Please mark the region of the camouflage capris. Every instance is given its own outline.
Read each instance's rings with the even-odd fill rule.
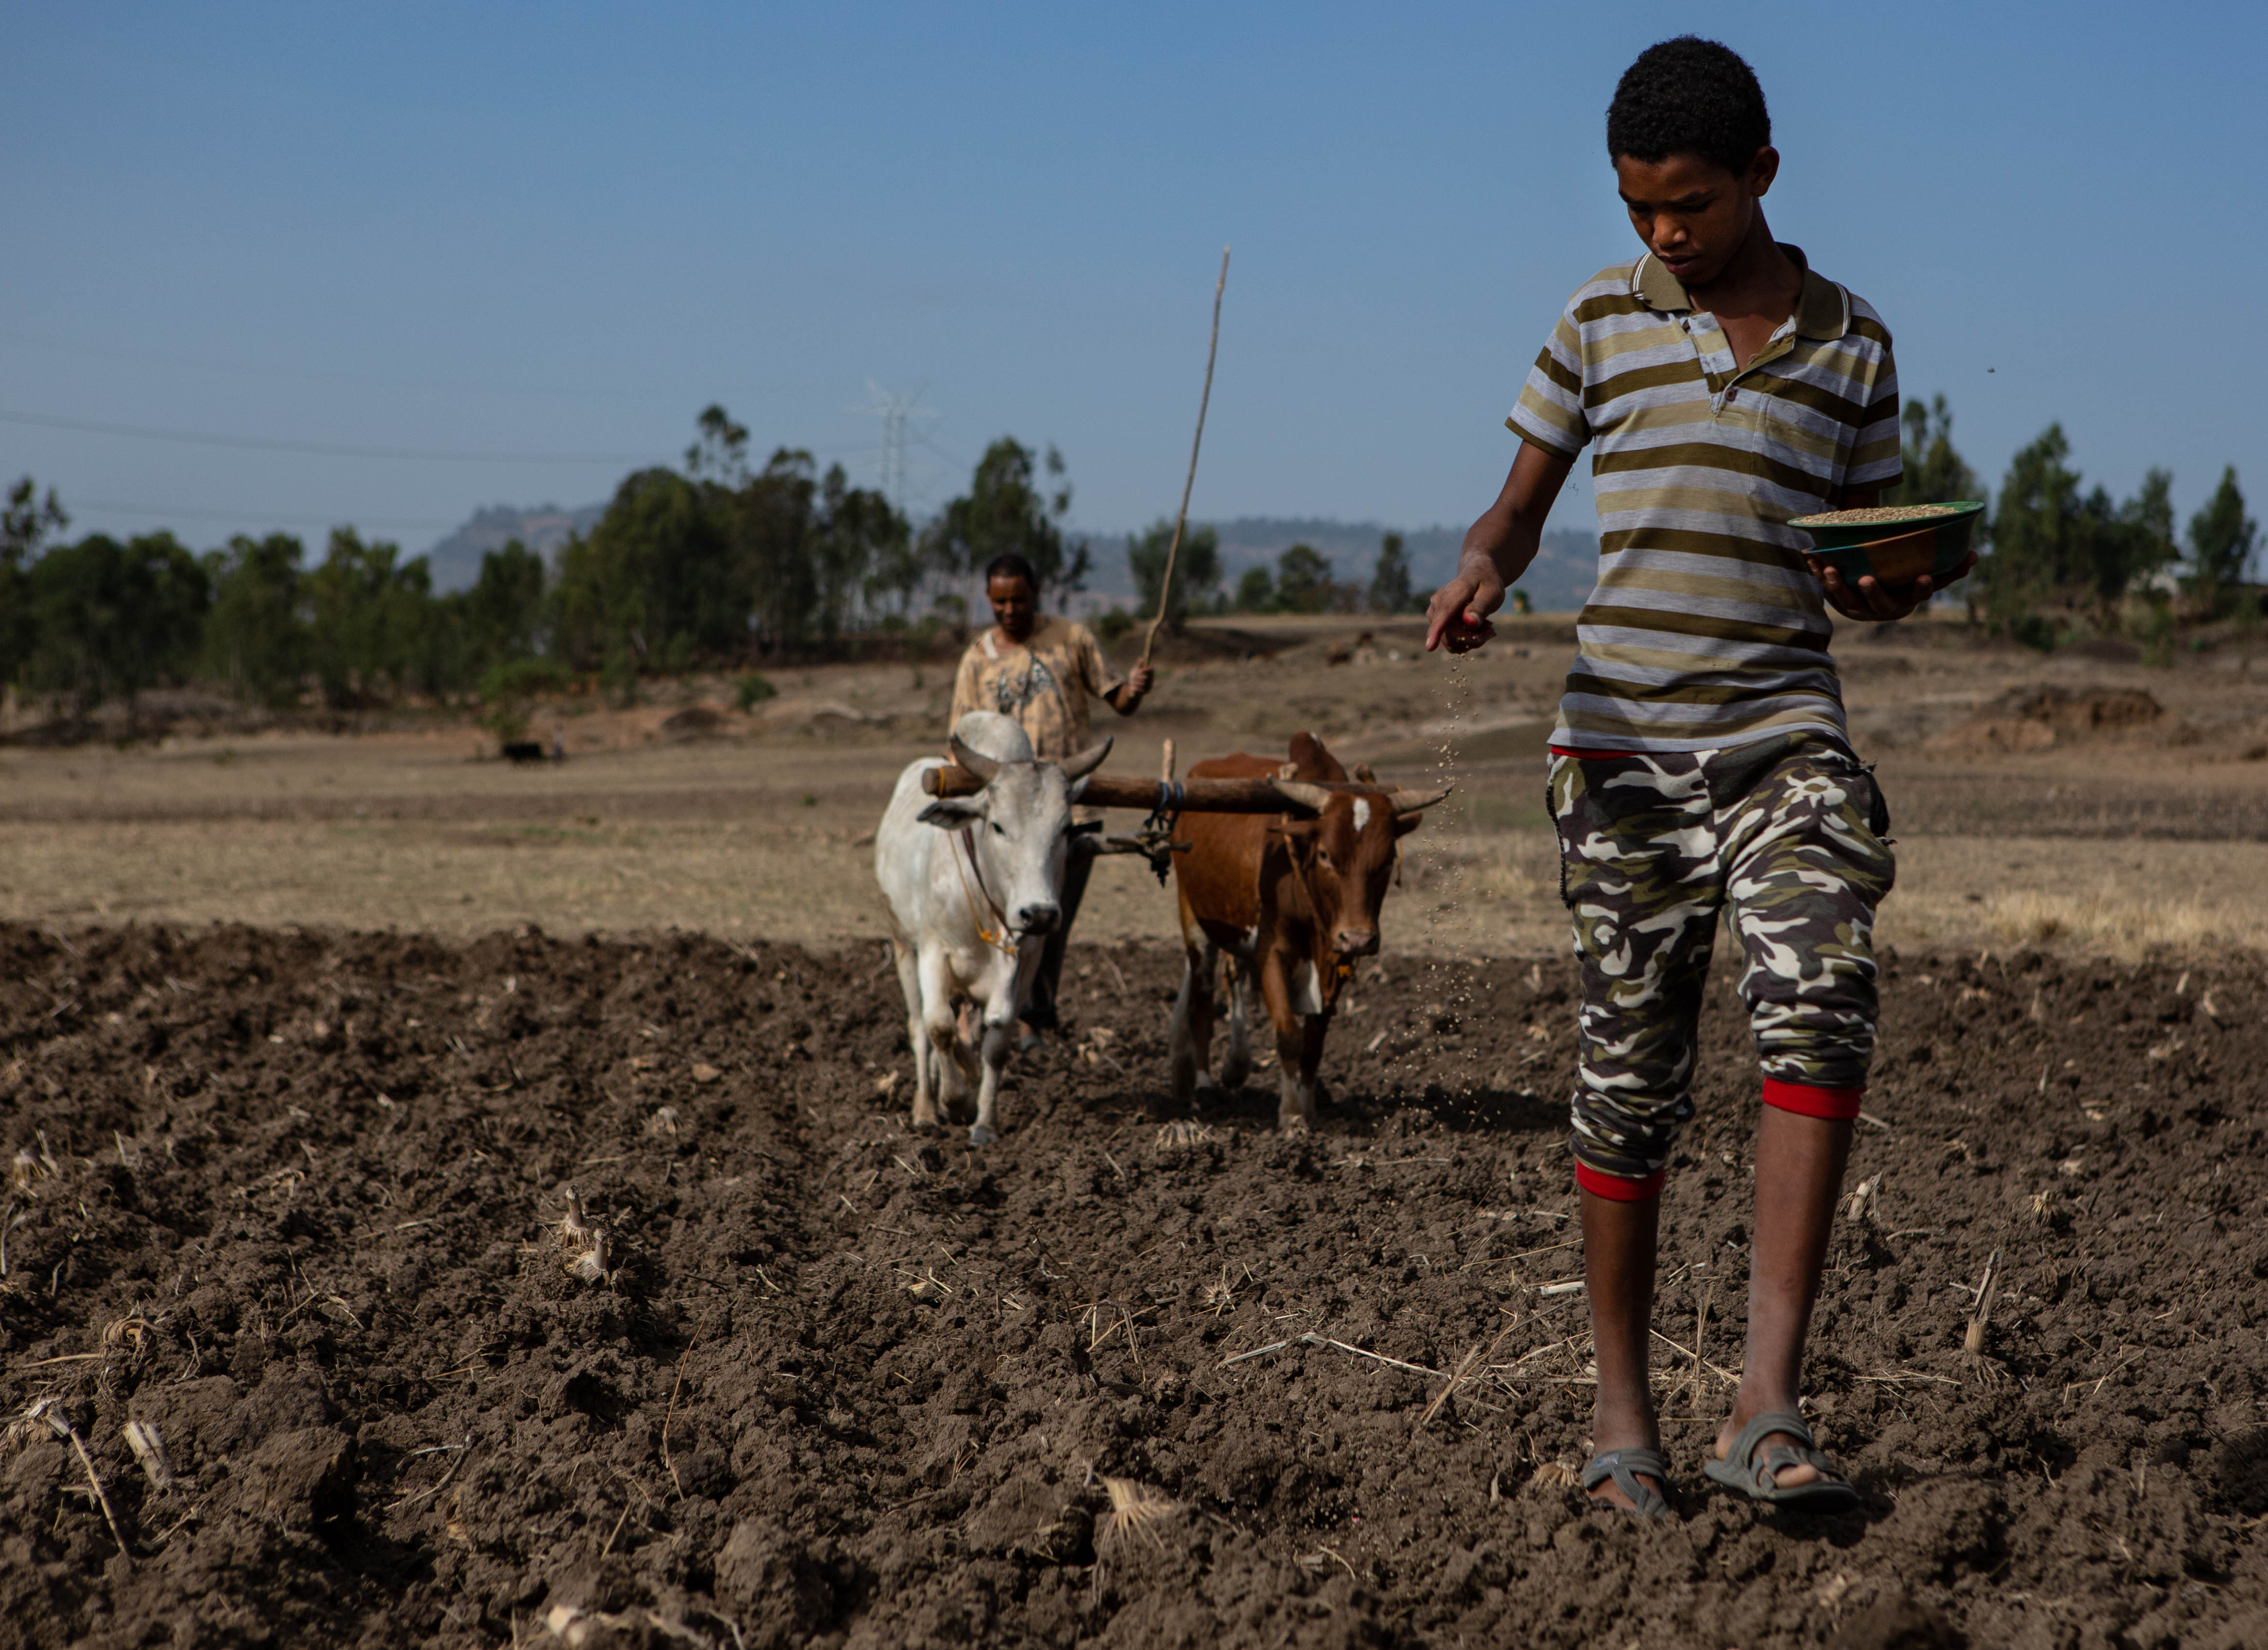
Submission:
[[[1562,895],[1570,909],[1583,983],[1572,1135],[1578,1181],[1594,1192],[1626,1200],[1654,1195],[1675,1138],[1691,1116],[1697,1020],[1720,913],[1727,909],[1744,957],[1738,992],[1748,1008],[1768,1103],[1816,1116],[1855,1116],[1873,1050],[1878,993],[1871,938],[1874,912],[1895,880],[1886,808],[1872,775],[1835,740],[1796,732],[1712,752],[1551,757],[1549,796],[1562,848]]]

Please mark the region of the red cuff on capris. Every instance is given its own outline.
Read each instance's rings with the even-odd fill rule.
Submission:
[[[1575,1166],[1575,1176],[1580,1188],[1599,1197],[1618,1202],[1639,1202],[1650,1200],[1661,1195],[1666,1175],[1660,1171],[1640,1178],[1628,1178],[1606,1175],[1579,1160]]]
[[[1765,1079],[1763,1087],[1763,1104],[1803,1116],[1829,1120],[1850,1121],[1858,1117],[1865,1091],[1863,1087],[1822,1087]]]

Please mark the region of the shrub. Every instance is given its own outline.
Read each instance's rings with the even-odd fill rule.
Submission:
[[[525,657],[497,662],[484,672],[478,685],[478,695],[483,704],[493,705],[504,699],[526,699],[546,693],[565,692],[571,683],[571,674],[564,665],[554,658]]]
[[[483,672],[477,692],[485,710],[481,722],[497,736],[500,745],[510,745],[524,739],[528,728],[528,702],[540,693],[565,691],[571,681],[568,669],[556,659],[529,657],[501,661]]]
[[[1114,607],[1099,616],[1094,628],[1098,637],[1105,643],[1114,643],[1135,627],[1137,621],[1124,608]]]
[[[2036,613],[2025,613],[2011,621],[2007,630],[2011,637],[2022,645],[2044,652],[2053,652],[2057,644],[2057,631],[2053,622],[2043,615]]]
[[[740,711],[747,712],[755,704],[777,696],[777,689],[762,674],[751,672],[740,676],[735,689],[735,704]]]
[[[2143,646],[2143,663],[2163,668],[2171,665],[2176,624],[2171,602],[2161,593],[2153,592],[2146,613],[2138,629]]]

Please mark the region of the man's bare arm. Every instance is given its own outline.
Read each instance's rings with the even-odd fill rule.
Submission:
[[[1427,651],[1445,645],[1456,653],[1479,647],[1495,633],[1488,616],[1502,604],[1510,584],[1527,570],[1536,554],[1543,525],[1573,465],[1573,459],[1523,440],[1498,499],[1476,520],[1465,536],[1455,576],[1436,592],[1428,606]]]

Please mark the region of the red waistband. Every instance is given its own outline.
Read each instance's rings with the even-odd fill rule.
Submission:
[[[1554,755],[1587,759],[1619,758],[1638,755],[1643,753],[1613,750],[1581,749],[1565,748],[1555,744],[1548,747],[1550,753]]]

